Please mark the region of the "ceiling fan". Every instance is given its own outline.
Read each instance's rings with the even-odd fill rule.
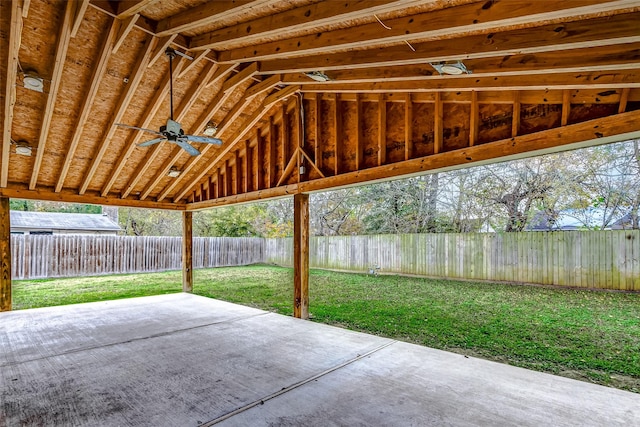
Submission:
[[[196,156],[201,154],[199,150],[188,143],[195,142],[219,145],[223,144],[221,139],[215,138],[185,134],[179,122],[173,120],[174,116],[173,111],[173,59],[178,55],[191,59],[191,58],[177,51],[170,47],[165,50],[165,54],[169,57],[170,89],[170,116],[165,125],[160,127],[159,131],[118,123],[114,124],[118,126],[139,130],[154,134],[159,137],[137,144],[138,146],[145,147],[150,146],[165,141],[175,144],[183,149],[192,156]]]

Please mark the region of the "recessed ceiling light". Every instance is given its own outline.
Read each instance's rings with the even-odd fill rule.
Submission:
[[[328,76],[320,71],[312,71],[310,72],[305,72],[304,74],[314,80],[320,82],[326,82],[331,80]]]
[[[174,178],[176,178],[180,176],[181,172],[177,169],[172,167],[169,171],[168,170],[167,176]]]
[[[431,66],[442,75],[444,74],[451,75],[471,74],[471,71],[467,69],[465,65],[460,61],[453,62],[448,62],[430,63]]]
[[[44,88],[44,79],[40,77],[35,74],[24,73],[23,78],[23,84],[25,88],[31,90],[39,92],[43,92]]]
[[[32,154],[32,149],[29,145],[19,144],[21,145],[16,145],[16,154],[26,156],[31,156]]]

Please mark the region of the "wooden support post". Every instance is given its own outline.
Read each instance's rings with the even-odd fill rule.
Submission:
[[[469,146],[471,147],[476,144],[478,139],[479,123],[478,95],[477,91],[472,91],[472,96],[470,116],[470,125]]]
[[[443,104],[440,92],[436,92],[435,95],[434,132],[434,154],[437,154],[441,152],[443,148]]]
[[[378,166],[384,165],[386,162],[386,100],[383,94],[379,94],[378,97]]]
[[[256,191],[264,188],[263,183],[263,170],[264,148],[264,139],[260,135],[258,129],[253,139],[255,143],[254,169],[253,170],[255,174],[254,178],[255,178],[254,186]]]
[[[242,190],[244,193],[248,193],[250,188],[251,174],[251,156],[250,141],[247,139],[244,144],[245,148],[245,155],[243,158],[243,185]]]
[[[520,125],[520,121],[521,113],[520,115],[521,108],[520,95],[519,91],[515,91],[514,94],[513,110],[512,115],[512,138],[518,136],[519,132]]]
[[[305,319],[309,319],[309,297],[308,293],[309,289],[309,194],[295,194],[294,197],[294,317]]]
[[[185,211],[183,214],[183,225],[182,248],[182,263],[183,275],[182,288],[183,292],[193,293],[193,278],[192,267],[193,263],[192,250],[192,211]]]
[[[412,124],[413,120],[413,106],[411,94],[407,92],[405,99],[405,160],[411,159],[413,154]],[[439,100],[439,92],[436,92],[436,99]],[[438,107],[438,101],[436,101],[436,112]],[[437,118],[437,112],[436,115]]]
[[[630,89],[631,88],[624,88],[622,90],[619,104],[618,113],[624,113],[626,110],[629,95]]]
[[[561,116],[561,126],[565,126],[569,123],[568,122],[570,111],[570,106],[571,94],[570,90],[566,89],[564,90],[563,91],[563,96]]]
[[[272,116],[269,121],[269,132],[268,139],[269,143],[268,160],[268,177],[266,185],[266,188],[271,188],[275,186],[276,181],[276,143],[277,145],[276,136],[276,127]]]
[[[342,153],[342,143],[341,139],[342,133],[342,125],[343,127],[342,117],[341,104],[338,96],[336,94],[335,99],[335,104],[333,122],[334,120],[334,133],[335,147],[334,170],[334,175],[339,175],[340,160]]]
[[[362,144],[362,129],[363,127],[361,123],[363,121],[362,106],[362,100],[360,94],[356,93],[356,116],[355,120],[356,124],[355,139],[355,143],[356,151],[355,156],[356,170],[360,170],[362,166],[362,159],[363,155]]]
[[[322,132],[321,119],[321,102],[322,94],[318,93],[315,100],[315,131],[314,154],[314,160],[316,165],[318,169],[322,169],[321,139]]]
[[[11,272],[11,255],[10,242],[11,238],[10,227],[10,209],[9,198],[4,197],[0,197],[0,312],[5,311],[10,311],[12,308],[12,295]]]

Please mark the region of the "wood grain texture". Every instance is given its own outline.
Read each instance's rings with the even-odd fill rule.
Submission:
[[[309,318],[309,194],[295,194],[294,197],[294,317],[305,319]]]
[[[192,226],[193,216],[192,212],[183,212],[182,217],[183,222],[182,249],[182,288],[183,292],[193,293],[193,235]]]
[[[9,198],[5,197],[0,197],[0,312],[5,311],[10,311],[12,308],[12,279],[11,275],[12,267],[11,258],[12,252],[11,248],[10,215],[10,209]]]

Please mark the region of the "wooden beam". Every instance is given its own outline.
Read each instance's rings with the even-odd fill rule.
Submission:
[[[245,95],[248,98],[253,98],[258,95],[262,94],[269,91],[274,87],[282,82],[282,75],[276,74],[278,75],[269,76],[259,83],[255,84],[248,89]]]
[[[405,95],[404,105],[405,115],[405,160],[412,158],[413,152],[412,124],[413,120],[413,105],[411,96],[410,92]],[[439,94],[436,93],[436,123],[438,118],[437,110],[439,102]]]
[[[362,130],[363,124],[360,122],[363,120],[362,107],[362,100],[360,94],[356,94],[356,102],[355,117],[356,127],[354,135],[355,137],[355,167],[358,171],[362,166],[363,151],[362,146]]]
[[[252,8],[260,6],[266,6],[277,2],[274,0],[265,1],[247,0],[235,0],[231,1],[210,1],[195,7],[190,8],[184,11],[157,22],[157,36],[166,36],[172,34],[176,34],[217,23],[222,20],[230,19],[243,13],[248,13]]]
[[[282,120],[280,128],[280,140],[279,145],[281,149],[280,166],[280,178],[277,184],[279,186],[281,182],[285,177],[285,172],[287,168],[288,154],[288,148],[290,135],[289,131],[288,122],[287,103],[282,103],[281,107],[281,114]]]
[[[493,2],[486,8],[487,3],[475,2],[387,20],[383,29],[379,22],[374,21],[358,26],[334,30],[313,32],[307,35],[272,41],[258,44],[250,43],[242,47],[221,52],[218,58],[220,62],[258,61],[326,54],[331,52],[360,50],[377,48],[381,44],[387,46],[395,44],[406,49],[405,40],[450,39],[471,33],[495,34],[510,28],[521,26],[532,27],[537,23],[552,20],[556,22],[568,22],[578,17],[582,19],[638,5],[631,0],[616,1],[604,3],[596,0],[575,0],[570,2],[538,2],[526,4],[519,4],[513,1]],[[330,3],[324,3],[319,6],[329,9],[337,9]],[[212,47],[207,43],[202,43],[203,47]],[[387,53],[385,47],[381,55]],[[466,52],[475,52],[472,48]],[[447,50],[435,50],[440,53]]]
[[[309,319],[309,194],[295,194],[294,197],[294,317],[304,319]]]
[[[504,58],[516,52],[520,54],[535,54],[541,52],[561,51],[565,50],[639,42],[640,38],[635,24],[640,18],[640,12],[612,16],[558,24],[551,24],[533,28],[527,28],[488,34],[474,34],[460,37],[426,41],[412,44],[415,50],[408,49],[404,42],[378,50],[377,55],[366,49],[344,52],[307,55],[301,57],[265,60],[261,59],[261,72],[270,74],[300,72],[313,70],[349,69],[398,65],[420,64],[443,61],[480,58]]]
[[[112,54],[116,54],[119,49],[126,38],[134,27],[136,22],[140,16],[139,14],[135,14],[123,20],[115,20],[118,26],[118,30],[117,35],[115,38],[115,42],[112,49],[113,49]]]
[[[255,141],[254,160],[254,164],[253,171],[255,175],[254,190],[259,190],[264,188],[263,168],[264,150],[264,146],[263,141],[265,140],[261,138],[257,129],[253,139]]]
[[[290,86],[275,93],[270,95],[263,101],[262,105],[255,110],[249,117],[247,117],[235,135],[234,135],[227,141],[223,150],[217,154],[216,158],[212,162],[208,162],[205,166],[196,176],[191,183],[188,184],[174,196],[174,200],[181,200],[189,191],[199,181],[224,158],[245,135],[254,128],[255,124],[266,114],[273,105],[298,91],[299,87]]]
[[[122,0],[117,2],[117,8],[116,15],[118,19],[125,19],[130,17],[143,11],[145,8],[156,0]]]
[[[41,126],[29,188],[35,190],[42,162],[46,148],[47,139],[53,114],[58,92],[62,78],[62,73],[67,52],[69,46],[72,22],[75,11],[75,4],[72,2],[68,2],[60,28],[53,67],[52,77]]]
[[[207,55],[211,52],[208,48],[204,50],[199,52],[193,58],[193,60],[190,60],[186,66],[175,76],[176,79],[180,79],[186,75],[190,71],[196,67],[202,60],[206,60]]]
[[[627,104],[629,96],[630,89],[628,88],[627,88],[622,89],[622,90],[619,104],[618,113],[622,113],[626,111]]]
[[[386,100],[384,94],[378,94],[378,166],[384,165],[386,162],[386,126],[387,122],[386,115]]]
[[[0,312],[5,311],[10,311],[12,308],[12,293],[11,270],[11,240],[10,205],[8,197],[0,197]]]
[[[276,136],[276,126],[272,115],[269,119],[269,127],[268,138],[269,142],[268,161],[268,181],[266,187],[269,188],[274,187],[276,183],[276,143],[277,145]]]
[[[483,77],[505,75],[533,75],[537,77],[542,74],[551,74],[571,72],[575,73],[601,71],[614,71],[620,69],[637,67],[640,62],[640,43],[623,43],[625,44],[588,47],[558,51],[523,54],[510,54],[498,60],[493,57],[464,59],[464,64],[468,69],[473,71],[473,75]],[[352,83],[371,83],[381,81],[429,80],[435,76],[440,78],[434,68],[428,63],[419,63],[406,65],[396,64],[391,66],[369,67],[365,66],[360,68],[348,69],[332,69],[325,72],[331,80],[322,84],[326,85]],[[292,73],[284,76],[283,83],[288,84],[317,85],[317,82],[302,73]]]
[[[306,193],[387,180],[403,176],[410,176],[427,172],[445,171],[556,152],[564,151],[638,138],[640,138],[640,110],[633,111],[546,130],[534,133],[423,157],[329,177],[236,196],[211,202],[187,204],[187,210],[196,210],[236,203],[242,203],[279,197],[289,194]]]
[[[334,129],[334,133],[333,135],[335,143],[334,155],[335,153],[334,162],[334,175],[338,175],[339,173],[340,156],[342,155],[342,142],[341,138],[343,125],[343,118],[341,108],[341,103],[338,97],[335,97],[333,114]]]
[[[232,91],[238,86],[243,83],[247,80],[251,78],[259,72],[259,64],[256,62],[250,64],[235,75],[226,80],[223,86],[222,91],[226,93]]]
[[[512,128],[511,137],[515,137],[519,134],[520,122],[520,116],[521,118],[520,109],[521,111],[520,93],[516,90],[513,95],[514,99],[513,101],[512,120]]]
[[[11,139],[11,135],[14,113],[14,106],[16,102],[16,83],[18,63],[18,53],[20,49],[23,21],[23,10],[19,1],[11,1],[11,18],[8,40],[7,56],[2,55],[2,60],[6,62],[7,70],[5,80],[3,114],[2,145],[0,160],[0,187],[6,187],[8,183],[8,174]]]
[[[470,133],[469,146],[472,147],[478,142],[479,122],[480,122],[479,117],[478,92],[474,90],[471,93],[472,98],[471,98],[470,121]]]
[[[108,61],[110,57],[113,45],[115,41],[117,26],[117,21],[114,19],[111,24],[109,31],[104,38],[98,59],[94,67],[89,88],[87,92],[83,97],[83,101],[79,116],[73,131],[73,135],[69,144],[62,168],[58,176],[58,180],[55,189],[56,193],[62,189],[71,164],[74,160],[77,147],[79,143],[88,119],[101,82],[107,70]]]
[[[242,194],[241,183],[241,166],[239,150],[234,150],[234,171],[233,190],[233,194]]]
[[[183,225],[182,248],[182,288],[183,292],[192,293],[193,291],[193,250],[192,252],[193,244],[192,221],[192,212],[182,212]]]
[[[322,171],[322,156],[320,147],[322,143],[321,136],[322,138],[322,122],[321,124],[322,116],[322,102],[321,97],[315,97],[314,114],[314,122],[315,120],[314,129],[315,136],[314,147],[314,161],[318,169]]]
[[[155,201],[142,201],[132,198],[122,199],[114,197],[102,197],[97,191],[88,191],[84,194],[80,195],[77,191],[63,189],[61,192],[55,192],[53,187],[38,186],[35,190],[29,190],[26,185],[13,185],[10,187],[0,189],[0,196],[14,198],[58,202],[102,205],[143,208],[170,210],[184,210],[185,203],[162,203]]]
[[[87,9],[89,5],[89,0],[75,0],[76,6],[76,10],[73,21],[70,37],[75,38],[79,29],[80,25],[81,24]]]
[[[250,191],[250,180],[251,182],[250,176],[251,170],[250,172],[251,163],[250,158],[251,160],[250,154],[251,150],[250,145],[250,141],[245,139],[245,144],[244,148],[245,154],[243,158],[243,174],[244,178],[242,192],[246,193]]]
[[[571,93],[569,90],[565,89],[564,91],[563,89],[562,107],[561,116],[561,126],[564,126],[568,124],[569,114],[570,114],[571,98]]]
[[[171,44],[173,42],[177,35],[171,35],[173,36],[161,37],[163,38],[154,37],[156,40],[156,50],[152,53],[150,58],[147,64],[147,68],[151,68],[156,62],[159,59],[165,54],[166,50]]]
[[[438,91],[435,98],[434,112],[435,110],[434,119],[434,154],[441,153],[443,146],[443,105],[441,95]]]
[[[114,110],[105,132],[102,140],[93,155],[91,164],[84,178],[79,190],[79,194],[85,193],[94,175],[98,168],[116,130],[115,123],[119,123],[126,111],[131,100],[132,100],[136,90],[141,81],[152,51],[155,46],[155,38],[150,40],[147,37],[147,45],[142,53],[139,57],[132,71],[131,76]]]
[[[315,28],[338,24],[348,20],[371,17],[375,14],[379,14],[424,3],[424,0],[368,0],[360,1],[346,2],[337,7],[331,2],[325,2],[307,5],[282,12],[273,14],[199,35],[192,38],[191,45],[193,49],[208,47],[214,49],[218,49],[229,46],[229,44],[255,45],[269,37],[280,37],[284,34],[301,31],[308,32],[310,28]]]
[[[306,85],[301,87],[304,93],[317,92],[326,94],[333,93],[384,93],[425,92],[446,91],[450,92],[479,90],[483,91],[532,90],[592,89],[605,89],[636,88],[640,87],[640,71],[637,67],[612,71],[598,71],[575,73],[576,72],[551,74],[546,75],[542,78],[534,78],[528,75],[477,76],[473,75],[458,77],[454,79],[444,79],[437,77],[428,78],[421,81],[400,81],[390,82],[384,81],[375,83],[325,84]]]

